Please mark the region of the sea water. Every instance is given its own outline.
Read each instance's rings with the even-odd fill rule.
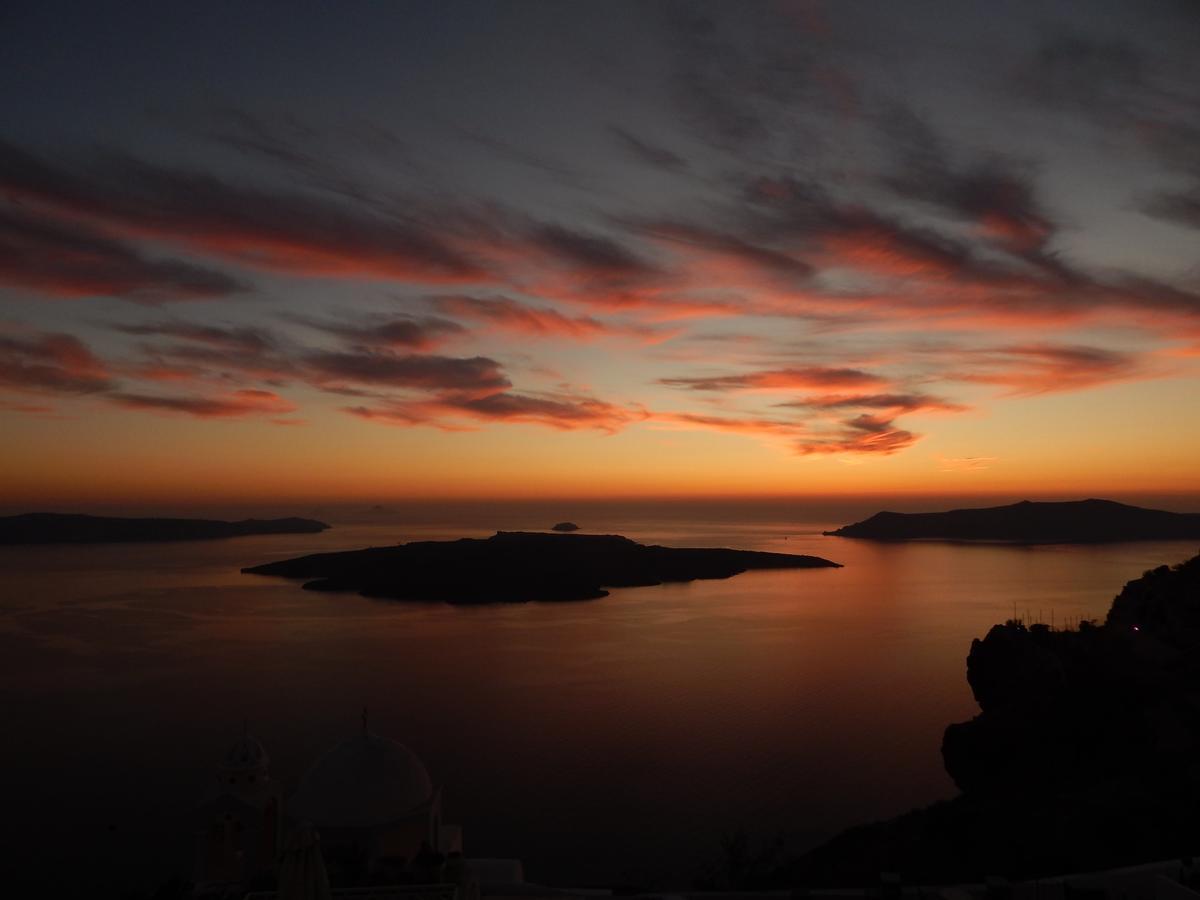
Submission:
[[[336,526],[323,533],[164,544],[0,548],[1,788],[6,851],[24,870],[44,873],[45,883],[158,881],[174,872],[190,875],[193,809],[229,746],[247,726],[270,754],[272,776],[289,789],[319,755],[360,728],[364,706],[372,729],[414,749],[443,793],[443,821],[462,824],[467,855],[520,857],[530,879],[561,886],[624,882],[650,887],[683,886],[719,861],[721,835],[741,830],[754,842],[782,837],[789,852],[803,850],[851,825],[894,815],[954,795],[938,750],[944,728],[977,712],[964,675],[971,640],[1011,616],[1057,623],[1102,617],[1122,584],[1149,568],[1195,554],[1195,541],[1032,547],[926,543],[880,544],[820,535],[840,523],[798,506],[714,504],[564,507],[494,504],[317,510]],[[241,567],[310,552],[545,527],[569,517],[586,529],[675,546],[720,546],[820,555],[845,568],[752,572],[722,580],[618,590],[597,601],[468,607],[401,603],[303,591],[297,582],[240,574]]]

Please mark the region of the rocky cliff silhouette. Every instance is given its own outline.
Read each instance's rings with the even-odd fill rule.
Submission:
[[[1200,598],[1199,555],[1177,566],[1157,568],[1128,583],[1114,601],[1104,624],[1085,623],[1077,630],[1059,631],[1011,620],[971,643],[966,674],[981,712],[973,720],[947,727],[942,748],[945,767],[963,793],[957,798],[889,821],[852,829],[801,858],[786,872],[786,880],[835,883],[894,870],[915,881],[974,881],[990,874],[1025,877],[1114,866],[1195,853],[1200,844]]]

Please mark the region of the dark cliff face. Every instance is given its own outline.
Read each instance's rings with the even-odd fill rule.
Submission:
[[[1200,758],[1200,555],[1176,567],[1160,567],[1127,584],[1114,601],[1104,626],[1086,625],[1078,631],[1054,632],[1043,626],[1028,628],[1018,622],[995,626],[983,640],[973,641],[967,664],[968,680],[982,712],[974,720],[947,728],[943,749],[947,770],[965,793],[1011,791],[1025,787],[1082,785],[1136,771],[1139,766],[1189,765],[1192,757]]]
[[[972,641],[966,675],[981,711],[974,719],[947,727],[942,748],[945,767],[963,793],[954,799],[887,821],[854,828],[800,858],[786,874],[792,881],[831,884],[876,877],[880,871],[898,871],[907,879],[931,882],[976,881],[989,873],[1022,878],[1117,866],[1194,853],[1200,842],[1200,651],[1200,555],[1180,565],[1156,569],[1128,583],[1114,601],[1105,623],[1064,632],[1012,622],[993,627],[983,639]]]
[[[1058,632],[1011,622],[994,627],[983,640],[974,640],[967,663],[968,679],[981,711],[973,720],[948,727],[942,746],[945,767],[970,803],[978,803],[1002,817],[1018,809],[1030,816],[1042,816],[1058,830],[1104,828],[1117,839],[1111,852],[1128,852],[1144,839],[1129,831],[1136,812],[1154,818],[1160,830],[1148,852],[1170,856],[1180,840],[1200,838],[1196,824],[1187,822],[1186,805],[1200,793],[1200,589],[1200,556],[1178,566],[1158,568],[1127,584],[1114,601],[1105,625]]]
[[[1180,647],[1200,647],[1200,555],[1176,567],[1161,566],[1128,583],[1114,600],[1105,622],[1110,626],[1138,629],[1161,637]]]
[[[1166,674],[1154,665],[1156,657],[1170,656],[1170,650],[1134,646],[1151,639],[1094,627],[1074,632],[1052,632],[1048,628],[1011,623],[995,626],[983,640],[974,640],[967,663],[968,679],[982,712],[971,721],[950,726],[945,733],[942,750],[945,767],[960,789],[969,794],[1022,795],[1086,784],[1119,772],[1135,760],[1150,757],[1157,748],[1145,721],[1153,687],[1162,685]]]

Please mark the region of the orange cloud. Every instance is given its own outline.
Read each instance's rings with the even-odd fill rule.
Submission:
[[[939,471],[948,472],[968,472],[981,471],[990,468],[991,464],[997,461],[997,457],[957,457],[951,458],[940,456],[936,457],[939,464]]]
[[[535,337],[562,337],[577,340],[589,340],[601,337],[631,337],[648,341],[664,340],[672,334],[652,326],[606,322],[590,316],[568,316],[552,308],[535,306],[506,297],[478,297],[460,295],[431,298],[442,313],[485,323],[495,328]]]
[[[377,420],[390,424],[410,425],[427,424],[444,427],[443,417],[475,419],[483,421],[536,424],[562,430],[593,429],[613,433],[633,422],[644,420],[649,415],[642,409],[622,407],[584,395],[565,393],[521,393],[501,391],[476,397],[448,395],[424,401],[394,402],[381,407],[348,407],[344,411],[361,418]]]
[[[1021,396],[1079,390],[1109,383],[1128,381],[1147,377],[1150,373],[1136,354],[1087,346],[1065,346],[1042,344],[1032,344],[962,353],[964,363],[982,370],[953,372],[943,375],[943,379],[1005,386],[1008,396]]]
[[[651,417],[654,422],[685,429],[708,430],[765,437],[795,437],[799,427],[796,423],[784,420],[754,417],[719,416],[682,412],[656,412]]]
[[[180,414],[202,418],[231,418],[259,414],[277,415],[296,411],[294,406],[273,392],[253,389],[240,389],[218,396],[163,395],[118,392],[110,393],[109,398],[113,403],[127,408]]]
[[[919,235],[904,231],[865,214],[837,228],[830,230],[821,237],[827,263],[899,278],[921,277],[944,279],[962,275],[968,264],[968,257],[963,248],[948,241],[938,240],[933,234]]]
[[[692,428],[750,435],[774,440],[783,439],[798,455],[849,454],[867,454],[890,455],[906,448],[919,440],[919,436],[895,427],[891,419],[863,414],[838,423],[831,427],[815,428],[805,422],[753,417],[717,416],[687,413],[657,413],[652,416],[654,421],[685,428]]]
[[[964,412],[968,407],[926,394],[908,393],[906,394],[841,394],[810,396],[776,405],[780,407],[789,407],[819,410],[854,409],[871,409],[888,411],[894,415],[904,412]]]
[[[765,370],[734,375],[664,378],[659,380],[659,384],[696,391],[728,391],[749,390],[764,391],[809,390],[813,389],[832,390],[887,386],[891,383],[888,378],[852,368],[808,367]]]
[[[843,422],[833,433],[799,440],[796,444],[796,451],[802,455],[847,453],[852,454],[867,454],[890,455],[907,448],[920,439],[917,434],[895,427],[893,420],[883,417],[863,414]]]
[[[55,410],[53,407],[45,405],[22,403],[0,400],[0,411],[18,413],[30,415],[42,415],[53,414]]]

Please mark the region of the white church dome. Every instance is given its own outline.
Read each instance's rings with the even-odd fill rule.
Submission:
[[[433,797],[433,786],[425,767],[417,756],[401,744],[368,731],[363,732],[338,745],[317,761],[304,777],[289,805],[289,812],[320,827],[351,828],[381,825],[404,817],[428,802]]]

